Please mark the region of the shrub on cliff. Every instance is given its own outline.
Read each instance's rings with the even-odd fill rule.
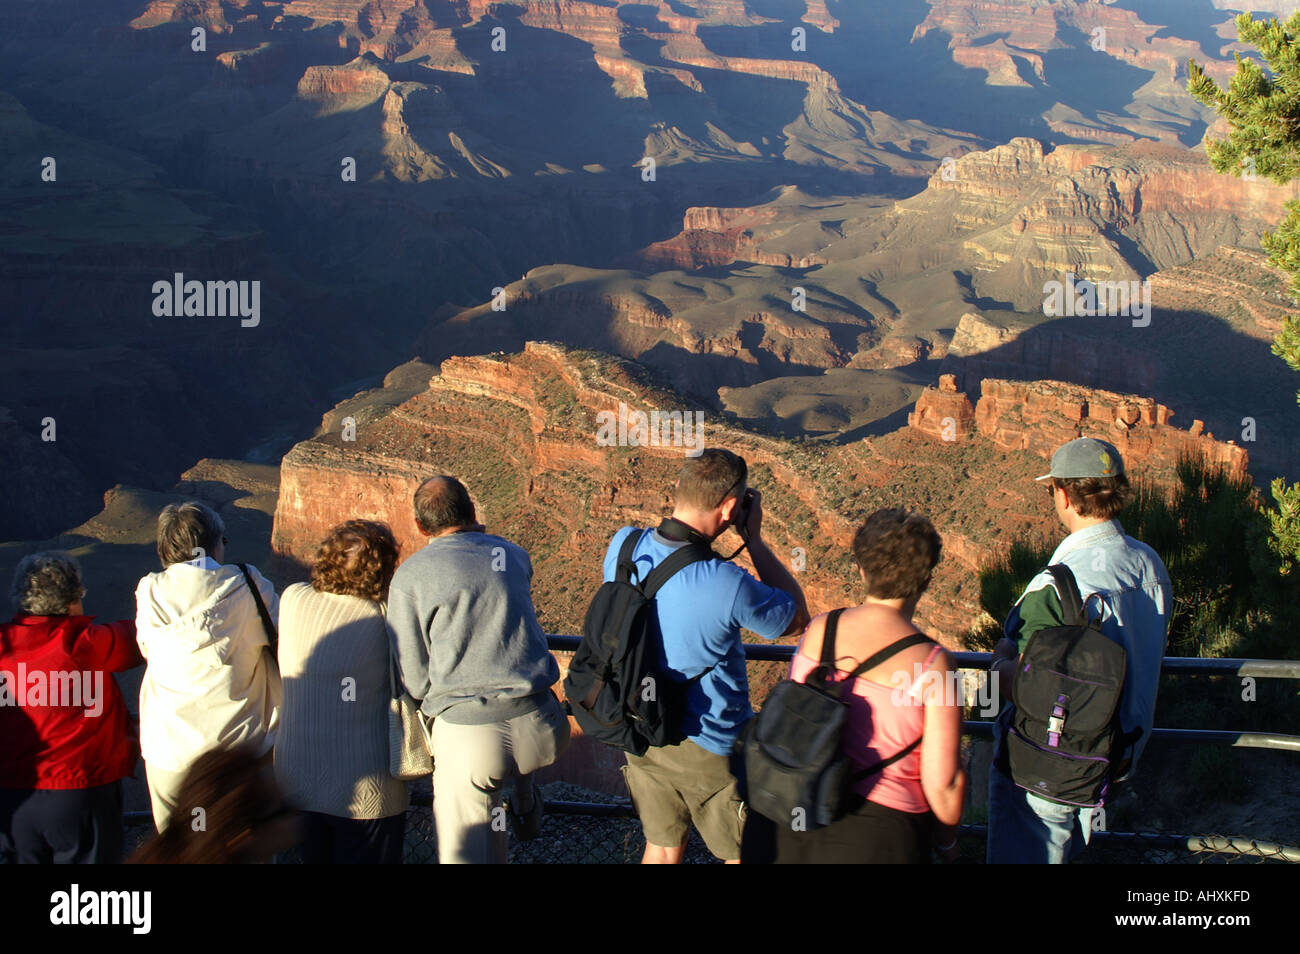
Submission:
[[[1029,582],[1048,562],[1055,548],[1054,544],[1032,538],[1024,537],[1013,540],[1007,550],[1000,558],[981,568],[978,576],[980,607],[992,618],[965,637],[966,646],[973,651],[990,651],[1002,635],[1002,624]]]

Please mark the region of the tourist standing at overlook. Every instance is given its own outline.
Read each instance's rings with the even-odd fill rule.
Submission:
[[[731,761],[739,732],[752,716],[741,631],[742,626],[767,640],[800,632],[809,620],[802,589],[761,538],[762,506],[759,491],[747,489],[748,466],[741,457],[725,449],[708,448],[684,463],[675,488],[673,514],[656,528],[622,527],[611,540],[604,561],[604,580],[615,580],[620,562],[632,561],[641,582],[659,565],[687,547],[707,547],[731,525],[742,526],[758,580],[743,569],[715,556],[687,563],[664,582],[653,600],[652,627],[661,672],[685,686],[685,710],[680,732],[685,741],[648,749],[643,756],[628,753],[624,776],[647,840],[642,863],[681,863],[692,823],[715,856],[729,863],[738,863],[745,808]]]
[[[928,518],[896,508],[872,513],[856,533],[851,552],[867,591],[863,604],[816,617],[809,625],[791,662],[790,680],[803,683],[825,666],[832,671],[823,684],[834,691],[843,691],[843,681],[856,674],[842,699],[850,707],[840,744],[854,771],[847,814],[825,827],[799,831],[791,824],[776,824],[776,863],[928,863],[932,847],[946,860],[953,860],[967,779],[960,762],[962,708],[955,689],[956,674],[951,656],[938,644],[920,635],[911,618],[940,558],[941,540]]]
[[[332,529],[317,551],[309,582],[287,586],[280,599],[278,660],[283,686],[281,721],[274,752],[275,774],[287,799],[304,811],[302,853],[304,863],[401,863],[408,787],[389,773],[388,717],[391,694],[390,648],[383,604],[398,561],[399,548],[387,525],[354,519]]]
[[[82,602],[86,593],[78,563],[65,553],[36,553],[23,558],[16,569],[11,594],[17,613],[11,622],[0,625],[0,863],[78,863],[115,864],[121,861],[123,834],[121,779],[134,775],[139,746],[128,730],[126,705],[112,674],[128,670],[144,663],[135,641],[135,625],[130,619],[100,625],[84,614]]]
[[[987,858],[988,863],[1068,863],[1090,840],[1093,813],[1111,783],[1132,774],[1151,731],[1172,598],[1169,575],[1161,559],[1149,546],[1125,534],[1117,518],[1131,494],[1121,455],[1112,444],[1091,438],[1080,438],[1064,444],[1052,455],[1050,472],[1036,479],[1046,484],[1059,520],[1070,533],[1052,555],[1049,566],[1062,566],[1069,571],[1063,581],[1046,570],[1033,578],[1005,621],[1005,637],[995,646],[993,667],[1004,699],[1011,697],[1017,679],[1026,683],[1021,692],[1046,717],[1040,731],[1015,729],[1017,718],[1039,718],[1039,712],[1007,702],[996,723],[994,764],[990,771]],[[1115,745],[1097,746],[1093,724],[1107,725],[1106,714],[1082,716],[1082,706],[1105,690],[1097,651],[1087,661],[1089,681],[1074,680],[1042,702],[1027,688],[1032,677],[1052,674],[1048,666],[1033,668],[1026,655],[1047,647],[1054,630],[1080,622],[1073,613],[1080,609],[1098,625],[1102,635],[1124,651],[1110,671],[1123,674],[1118,700]],[[1103,771],[1096,779],[1069,782],[1077,767],[1093,764]],[[1090,751],[1061,757],[1082,733]],[[1089,731],[1071,734],[1071,726],[1087,726]],[[1055,798],[1034,793],[1056,790]],[[1057,660],[1055,668],[1069,670]]]
[[[508,849],[503,783],[515,779],[508,814],[518,836],[526,839],[537,836],[544,806],[531,774],[555,761],[569,744],[569,721],[551,688],[559,677],[558,664],[550,653],[531,599],[532,564],[527,553],[509,540],[484,532],[465,486],[450,476],[426,479],[413,496],[416,524],[430,540],[398,568],[389,589],[388,623],[404,687],[432,723],[434,814],[440,863],[505,863]]]
[[[278,725],[282,686],[272,644],[278,601],[274,588],[253,566],[223,565],[226,542],[222,519],[206,505],[192,501],[165,507],[158,520],[157,551],[163,570],[143,577],[136,590],[138,644],[148,663],[140,691],[141,744],[155,823],[161,832],[175,807],[177,792],[187,769],[197,757],[213,747],[246,744],[270,765]]]

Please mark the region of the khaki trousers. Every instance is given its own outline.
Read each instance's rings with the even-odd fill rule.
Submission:
[[[431,738],[434,761],[433,786],[433,810],[440,864],[491,863],[505,864],[508,852],[507,822],[502,793],[505,781],[513,778],[517,805],[526,806],[539,796],[530,774],[554,762],[568,746],[570,732],[568,720],[559,702],[549,692],[539,710],[503,722],[475,725],[454,724],[438,717],[433,724]]]

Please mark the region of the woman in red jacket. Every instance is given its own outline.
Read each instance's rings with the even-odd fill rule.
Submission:
[[[132,620],[98,624],[83,614],[82,599],[85,593],[78,564],[64,553],[36,553],[23,558],[17,567],[11,595],[18,612],[11,622],[0,624],[0,862],[59,863],[120,863],[123,844],[121,779],[133,774],[139,747],[128,731],[126,706],[112,674],[142,665]]]

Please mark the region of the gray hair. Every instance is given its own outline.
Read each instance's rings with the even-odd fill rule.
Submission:
[[[195,501],[188,501],[178,504],[168,504],[159,515],[157,534],[157,553],[164,568],[177,563],[189,562],[204,555],[211,555],[222,541],[225,530],[224,523],[218,514],[205,504]]]
[[[21,613],[34,616],[66,615],[70,606],[85,595],[79,564],[69,554],[58,552],[39,552],[22,557],[16,569],[10,595],[15,608]]]

